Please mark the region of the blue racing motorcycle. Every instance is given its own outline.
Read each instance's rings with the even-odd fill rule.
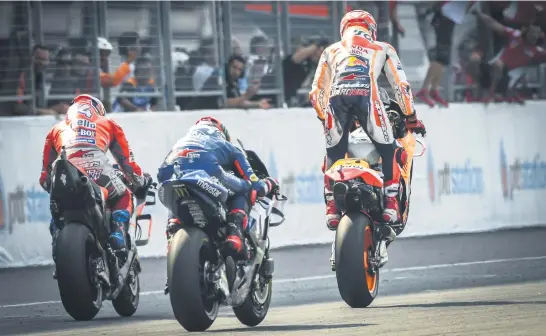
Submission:
[[[218,180],[201,170],[189,172],[181,172],[176,162],[173,177],[160,185],[158,192],[160,201],[182,221],[181,227],[172,238],[167,258],[167,289],[174,314],[179,323],[188,331],[206,331],[216,319],[220,305],[231,306],[239,321],[248,326],[255,326],[263,321],[268,311],[272,294],[272,279],[274,268],[274,260],[270,257],[269,228],[281,225],[284,221],[283,207],[287,198],[278,191],[256,201],[249,215],[249,224],[244,234],[250,257],[247,262],[236,264],[231,257],[227,258],[223,255],[222,245],[226,238],[225,232],[227,212],[226,201],[230,193]],[[245,149],[240,141],[238,142],[257,176],[263,178],[269,176],[266,168],[255,152]]]

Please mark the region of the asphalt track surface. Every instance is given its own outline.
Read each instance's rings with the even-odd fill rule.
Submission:
[[[340,299],[334,274],[329,267],[330,246],[321,245],[291,248],[273,251],[272,255],[275,259],[275,276],[273,302],[266,320],[258,327],[248,328],[238,322],[229,308],[222,308],[220,316],[207,333],[226,335],[256,334],[261,335],[361,335],[368,334],[393,335],[546,335],[546,227],[485,233],[402,239],[394,242],[389,249],[390,262],[382,269],[379,296],[368,309],[351,309]],[[63,310],[51,267],[0,270],[0,335],[172,335],[186,333],[173,317],[168,297],[162,294],[165,277],[165,259],[148,259],[143,261],[143,272],[141,276],[142,291],[139,309],[133,317],[123,318],[117,316],[109,302],[105,302],[101,311],[92,322],[76,322]]]

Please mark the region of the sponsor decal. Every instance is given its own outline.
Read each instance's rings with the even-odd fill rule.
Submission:
[[[34,186],[30,188],[26,188],[19,184],[13,191],[7,193],[7,207],[5,207],[6,203],[2,201],[4,208],[3,218],[5,222],[4,227],[7,226],[10,235],[14,230],[16,225],[40,222],[49,222],[51,217],[50,212],[50,203],[49,194],[41,189]]]
[[[343,76],[339,79],[342,81],[353,81],[355,80],[369,78],[369,76],[364,74],[359,74],[351,73],[348,75]]]
[[[85,171],[86,175],[88,175],[91,179],[95,181],[99,179],[102,173],[103,169],[86,169]]]
[[[94,168],[100,166],[101,161],[87,161],[89,162],[84,162],[77,164],[77,166],[85,169],[92,168]]]
[[[73,153],[68,156],[68,159],[79,158],[93,158],[94,156],[94,154],[89,150],[79,150]]]
[[[454,165],[444,161],[443,168],[437,170],[435,168],[432,151],[429,145],[427,151],[428,155],[427,174],[429,189],[429,196],[432,203],[439,202],[441,196],[464,195],[478,195],[483,194],[485,187],[483,169],[478,166],[473,165],[468,158],[463,165]]]
[[[80,127],[88,129],[96,129],[96,123],[94,123],[86,119],[77,119],[76,122],[77,127]]]
[[[531,159],[523,159],[516,157],[509,161],[508,157],[505,150],[503,139],[500,140],[500,179],[504,199],[511,200],[514,198],[514,191],[535,190],[546,189],[546,161],[541,161],[538,153]]]
[[[348,59],[348,65],[351,67],[357,67],[359,66],[364,67],[369,67],[368,60],[354,56],[350,56]]]
[[[92,145],[96,144],[96,140],[92,138],[75,138],[69,141],[71,142],[69,143],[74,144],[81,143],[94,144]]]
[[[220,196],[221,192],[221,191],[217,189],[208,183],[201,179],[197,181],[197,185],[204,190],[213,196],[216,197]]]
[[[352,45],[350,49],[349,48],[349,53],[361,56],[364,56],[368,54],[368,49],[364,48],[363,46],[357,45]]]
[[[249,178],[250,178],[250,181],[253,182],[258,182],[259,180],[257,176],[253,173],[252,173]]]
[[[89,119],[93,116],[93,112],[91,111],[91,107],[87,105],[84,106],[83,106],[78,110],[78,114],[82,115],[87,118]]]
[[[378,116],[380,122],[381,128],[384,138],[385,141],[389,143],[390,139],[388,132],[387,124],[385,120],[385,115],[383,111],[383,104],[379,101],[376,100],[374,103]]]
[[[79,128],[77,131],[78,136],[84,137],[93,138],[96,136],[96,131],[94,130],[83,128]]]

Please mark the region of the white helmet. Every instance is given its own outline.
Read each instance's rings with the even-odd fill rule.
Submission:
[[[102,37],[98,37],[97,45],[99,50],[104,50],[111,51],[113,50],[113,46],[112,45],[106,38]]]

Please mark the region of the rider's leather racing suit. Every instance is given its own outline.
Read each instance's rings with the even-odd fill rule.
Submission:
[[[41,175],[39,181],[41,186],[49,193],[51,184],[51,174],[54,164],[58,160],[63,146],[65,146],[68,160],[100,186],[107,205],[112,211],[111,218],[111,234],[109,238],[113,250],[123,250],[126,246],[124,234],[128,229],[128,225],[133,211],[133,205],[132,194],[111,164],[105,153],[110,150],[126,177],[133,185],[133,189],[143,188],[151,182],[150,176],[144,176],[140,167],[134,160],[133,155],[122,128],[114,121],[108,118],[100,116],[93,112],[92,107],[83,104],[79,106],[73,104],[66,115],[66,119],[54,125],[47,135],[43,151],[43,162]],[[53,218],[51,232],[56,231]]]
[[[381,155],[384,178],[385,206],[383,221],[392,223],[400,220],[397,197],[399,191],[400,169],[398,162],[405,162],[406,152],[396,144],[391,126],[379,95],[378,78],[381,73],[385,74],[392,87],[403,114],[407,116],[415,114],[412,94],[397,53],[393,47],[387,43],[374,41],[367,30],[362,27],[356,26],[347,28],[343,33],[342,40],[333,44],[324,50],[318,65],[312,86],[312,90],[309,95],[318,117],[323,122],[327,151],[325,167],[327,169],[337,160],[343,158],[348,148],[348,135],[354,119],[358,119]],[[339,221],[340,215],[335,205],[328,181],[325,176],[325,198],[329,228],[335,230]]]
[[[203,170],[229,190],[227,225],[226,252],[230,252],[235,260],[243,260],[247,258],[248,254],[241,231],[246,230],[248,222],[248,214],[257,197],[263,197],[272,190],[272,182],[268,179],[262,180],[258,179],[242,151],[225,139],[216,127],[199,124],[191,127],[186,135],[175,144],[158,171],[158,182],[161,183],[171,178],[174,171],[174,163],[178,161],[182,173],[198,170]],[[177,231],[180,221],[174,213],[170,213],[167,228],[167,235],[169,239]],[[236,169],[241,178],[227,172],[223,169]]]

